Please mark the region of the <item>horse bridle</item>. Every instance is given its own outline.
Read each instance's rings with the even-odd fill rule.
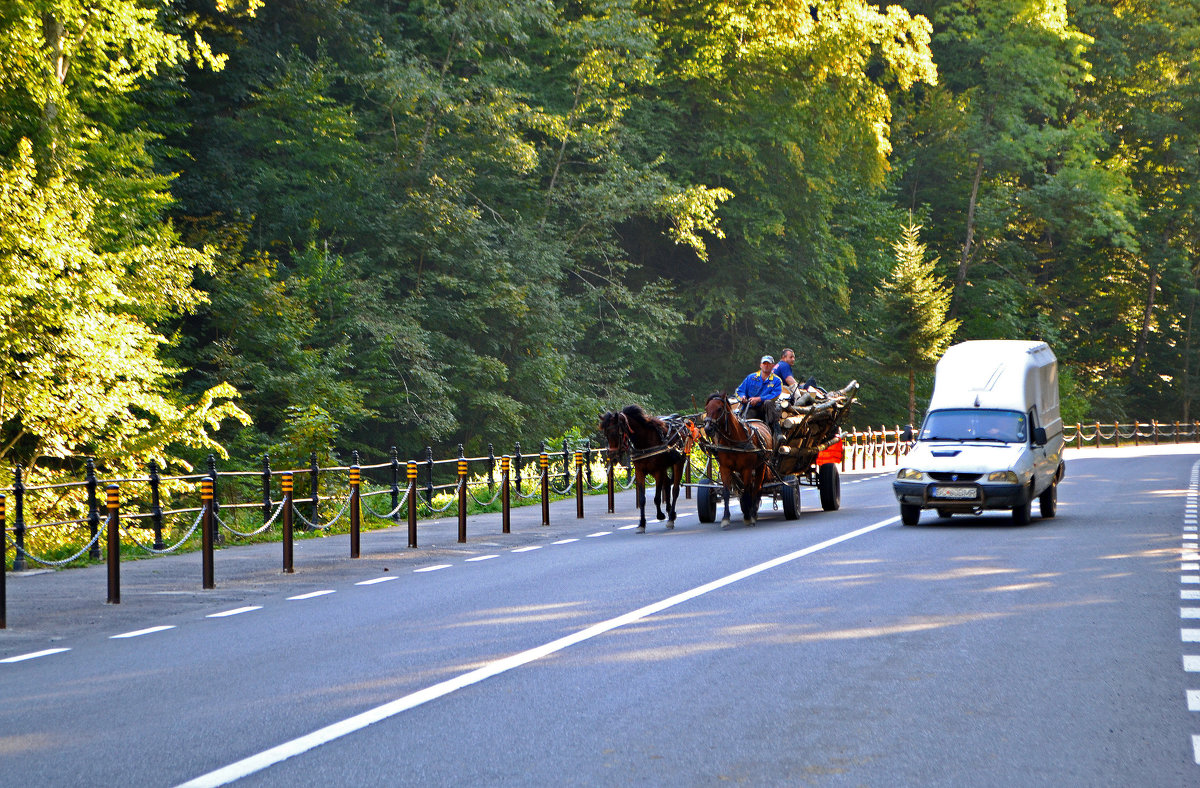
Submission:
[[[709,441],[709,445],[719,447],[721,451],[753,453],[764,451],[764,449],[755,446],[751,437],[752,433],[747,424],[747,439],[738,441],[728,434],[726,427],[729,419],[733,417],[733,411],[727,402],[723,401],[719,418],[705,419],[713,423],[717,438],[725,439],[725,443],[716,443]]]

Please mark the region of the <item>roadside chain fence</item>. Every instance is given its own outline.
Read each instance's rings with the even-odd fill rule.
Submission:
[[[540,501],[543,526],[550,525],[550,501],[575,495],[578,518],[583,518],[583,496],[607,490],[609,512],[614,511],[614,494],[635,484],[631,462],[609,463],[606,452],[587,441],[572,449],[565,440],[561,451],[551,451],[544,440],[537,454],[523,454],[519,442],[513,454],[497,457],[490,443],[487,456],[466,457],[460,444],[455,458],[435,460],[430,446],[420,459],[400,460],[394,447],[389,462],[361,466],[355,450],[352,465],[320,468],[315,452],[307,468],[274,471],[265,455],[260,471],[221,471],[210,454],[207,473],[163,477],[153,461],[145,477],[100,479],[91,460],[87,460],[85,481],[26,486],[22,465],[14,468],[12,487],[0,488],[0,626],[6,628],[4,577],[9,568],[18,573],[32,564],[54,568],[104,558],[110,569],[110,602],[119,602],[119,563],[122,552],[162,555],[180,551],[200,534],[204,588],[212,588],[212,548],[230,539],[247,540],[262,537],[277,526],[282,530],[283,572],[292,572],[292,532],[328,532],[345,519],[349,525],[351,558],[359,558],[362,515],[395,525],[407,515],[409,547],[417,548],[417,519],[456,511],[460,543],[467,542],[467,511],[500,511],[502,532],[510,534],[512,502]],[[1200,422],[1147,422],[1067,425],[1064,430],[1066,445],[1095,447],[1200,441]],[[893,427],[843,430],[840,466],[843,471],[895,466],[912,446],[912,428]],[[711,457],[696,449],[685,465],[685,497],[691,498],[693,487],[716,479]],[[82,516],[27,524],[24,512],[32,501],[39,512],[53,511],[53,504]],[[164,509],[164,500],[187,501],[200,487],[200,505]],[[39,555],[32,545],[42,533],[55,555]],[[248,531],[239,521],[254,517],[243,510],[258,510],[262,522]],[[391,498],[385,512],[370,504],[380,496]],[[237,500],[257,487],[258,501]],[[120,514],[122,492],[131,511]],[[71,539],[69,534],[81,531],[82,538]],[[140,534],[153,533],[152,543]]]

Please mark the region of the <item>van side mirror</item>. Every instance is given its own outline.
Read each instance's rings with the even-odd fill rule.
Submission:
[[[913,430],[912,425],[906,425],[904,429],[901,434],[901,439],[905,442],[913,442]]]
[[[1033,440],[1035,445],[1042,446],[1046,445],[1047,441],[1047,436],[1044,427],[1036,427],[1033,431]]]

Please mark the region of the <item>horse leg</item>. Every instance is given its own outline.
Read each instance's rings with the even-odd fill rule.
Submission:
[[[731,481],[731,474],[723,466],[721,470],[722,484],[722,493],[724,509],[723,512],[723,518],[721,524],[721,529],[727,529],[731,526],[731,522],[729,508],[729,500]]]
[[[640,513],[639,523],[636,532],[645,534],[646,526],[645,507],[646,501],[644,472],[640,469],[638,469],[635,476],[637,505]]]
[[[679,494],[682,474],[682,465],[676,465],[670,472],[668,491],[670,494],[668,500],[668,529],[673,528],[677,515],[676,503]]]
[[[664,471],[660,468],[654,472],[655,484],[656,484],[655,491],[654,501],[656,509],[656,515],[658,520],[666,519],[662,507],[662,501],[665,496],[664,489]]]

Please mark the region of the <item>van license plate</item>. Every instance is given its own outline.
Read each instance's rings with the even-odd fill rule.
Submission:
[[[966,500],[975,499],[977,496],[975,487],[936,486],[931,491],[931,496],[935,498]]]

